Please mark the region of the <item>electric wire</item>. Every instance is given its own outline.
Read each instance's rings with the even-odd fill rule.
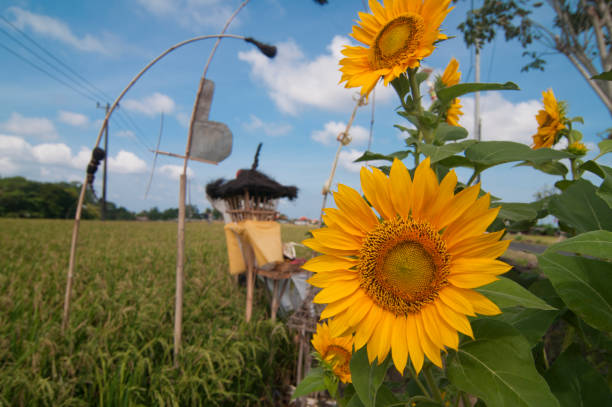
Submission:
[[[0,46],[19,59],[82,96],[93,102],[99,103],[99,100],[113,100],[106,93],[73,69],[67,64],[46,49],[7,19],[0,14],[0,19],[10,26],[14,30],[59,64],[62,68],[58,67],[44,57],[2,28],[0,26],[0,31],[35,57],[60,74],[67,79],[63,79],[50,72],[46,69],[38,65],[12,49],[0,43]],[[150,143],[145,141],[144,133],[132,117],[126,111],[119,111],[124,123],[122,127],[133,128],[135,133],[141,142],[148,150]]]

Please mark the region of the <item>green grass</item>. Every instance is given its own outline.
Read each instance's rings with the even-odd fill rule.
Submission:
[[[72,221],[0,219],[0,406],[67,406],[198,405],[247,406],[281,404],[285,386],[294,381],[295,347],[283,323],[271,323],[267,318],[268,307],[262,289],[258,289],[252,323],[244,323],[245,288],[235,285],[227,272],[227,256],[222,224],[187,223],[183,345],[181,369],[172,369],[172,350],[177,226],[172,222],[82,222],[74,281],[70,325],[66,335],[61,335],[60,328],[72,225]],[[283,225],[283,240],[302,241],[308,228]]]

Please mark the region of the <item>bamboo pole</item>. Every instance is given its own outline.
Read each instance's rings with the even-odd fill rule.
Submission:
[[[177,263],[176,276],[175,299],[175,310],[174,333],[175,343],[180,344],[182,339],[182,321],[184,274],[184,261],[185,255],[184,251],[185,245],[184,239],[185,219],[185,201],[186,179],[185,173],[180,175],[180,193],[178,227],[177,250]],[[175,346],[173,350],[174,352],[174,367],[178,368],[178,361],[180,346]]]
[[[185,45],[202,40],[216,38],[232,38],[246,40],[246,37],[237,35],[225,34],[215,34],[195,37],[185,41],[176,44],[165,51],[144,67],[128,84],[113,103],[106,114],[95,143],[94,149],[98,147],[101,141],[102,136],[108,124],[110,117],[124,96],[139,79],[154,65],[168,54]],[[70,256],[65,296],[64,307],[61,329],[63,335],[68,326],[69,321],[72,286],[76,264],[76,255],[79,227],[87,184],[87,175],[82,184],[76,211],[71,244]]]
[[[188,136],[185,151],[182,177],[186,177],[187,168],[190,155],[191,146],[193,135],[193,128],[195,121],[195,113],[198,106],[198,102],[203,91],[207,71],[218,46],[221,40],[221,36],[219,36],[209,56],[203,71],[195,101],[189,127]],[[182,311],[183,286],[181,283],[179,292],[179,287],[177,284],[175,303],[175,315],[174,348],[174,365],[178,368],[178,358],[180,351],[182,335]],[[179,281],[179,272],[182,276],[184,265],[184,257],[179,256],[178,253],[184,250],[185,241],[184,226],[181,228],[181,220],[184,225],[185,209],[185,189],[181,189],[179,199],[178,243],[177,257],[176,278]],[[220,34],[224,36],[227,29],[235,17],[240,11],[250,0],[244,0],[241,4],[229,18],[226,22]],[[177,321],[181,321],[178,325],[178,332],[177,329]],[[178,303],[180,298],[181,304]]]

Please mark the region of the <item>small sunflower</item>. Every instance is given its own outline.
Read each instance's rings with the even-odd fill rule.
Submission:
[[[440,79],[445,88],[451,86],[458,84],[462,73],[458,70],[459,65],[458,61],[454,58],[452,58]],[[458,97],[452,100],[452,101],[446,113],[446,120],[448,124],[455,126],[459,126],[459,117],[464,114],[461,110],[462,106]]]
[[[369,7],[373,14],[359,13],[360,21],[353,28],[351,36],[366,46],[345,46],[341,53],[347,57],[340,61],[342,75],[340,83],[346,81],[345,87],[361,87],[361,95],[367,95],[374,88],[380,77],[384,77],[385,85],[402,74],[409,68],[417,68],[421,60],[431,54],[435,48],[434,43],[441,39],[447,39],[446,35],[439,32],[439,27],[449,11],[450,0],[384,0],[384,7],[376,0],[369,0]]]
[[[567,149],[570,153],[581,156],[586,154],[588,150],[585,144],[581,142],[577,141],[575,141],[569,145]]]
[[[311,343],[322,359],[332,367],[333,372],[343,383],[351,383],[350,360],[352,355],[353,343],[353,336],[333,337],[330,332],[330,329],[327,323],[322,323],[317,325],[317,330],[313,336]]]
[[[415,170],[414,181],[402,161],[394,160],[388,177],[375,167],[372,171],[361,169],[361,183],[366,199],[380,215],[381,220],[357,191],[341,184],[334,197],[338,209],[326,208],[324,220],[327,227],[312,231],[313,238],[305,240],[304,244],[323,255],[310,260],[302,267],[316,273],[308,282],[322,289],[313,302],[327,304],[320,318],[330,318],[331,335],[340,336],[354,333],[355,350],[366,345],[370,363],[376,359],[381,363],[391,350],[393,361],[399,372],[403,372],[409,355],[417,372],[421,370],[425,356],[438,366],[442,365],[440,353],[446,346],[457,350],[459,341],[457,331],[473,336],[468,317],[476,314],[493,315],[501,312],[496,305],[473,289],[497,280],[497,276],[509,270],[510,265],[495,259],[506,251],[509,242],[499,240],[503,232],[485,233],[489,224],[496,218],[499,208],[489,208],[490,197],[487,193],[478,199],[480,185],[468,187],[456,194],[457,175],[452,171],[439,183],[427,157]]]
[[[538,123],[538,129],[536,134],[532,136],[533,140],[532,149],[538,149],[544,147],[552,147],[558,140],[557,133],[566,128],[564,107],[562,103],[558,103],[551,88],[547,91],[542,92],[543,98],[544,109],[539,110],[536,116],[536,119]]]

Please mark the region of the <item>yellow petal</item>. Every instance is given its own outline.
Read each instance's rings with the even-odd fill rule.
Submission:
[[[435,301],[434,303],[437,309],[439,314],[450,326],[454,328],[458,331],[463,333],[473,338],[471,326],[465,314],[454,311],[452,308],[446,305],[441,301]]]
[[[315,239],[319,241],[323,245],[334,249],[349,250],[360,250],[361,246],[361,241],[353,236],[331,228],[323,228],[311,231]]]
[[[329,226],[330,220],[336,227],[341,229],[347,233],[352,234],[359,237],[362,237],[366,235],[368,231],[364,229],[349,216],[348,216],[343,212],[335,208],[326,208],[325,213],[324,220],[325,224]]]
[[[438,228],[443,228],[453,222],[465,213],[472,204],[473,204],[477,197],[480,189],[480,183],[466,188],[459,192],[452,200],[445,209],[446,209],[444,216],[440,217],[438,224]]]
[[[317,252],[335,256],[337,257],[352,256],[357,256],[360,252],[357,250],[345,250],[327,247],[327,246],[322,244],[319,240],[312,238],[308,239],[305,239],[302,244]]]
[[[340,283],[333,286],[324,288],[314,297],[313,302],[316,303],[327,303],[334,302],[351,295],[358,289],[360,284],[358,280],[353,280]]]
[[[359,349],[365,345],[370,339],[373,333],[378,327],[379,322],[383,312],[381,308],[376,305],[374,305],[362,321],[356,328],[355,337],[355,350]]]
[[[395,159],[391,167],[389,179],[390,191],[391,199],[396,213],[400,215],[404,219],[408,218],[410,212],[413,189],[412,181],[409,172],[401,160]]]
[[[337,192],[333,194],[335,202],[338,208],[345,213],[350,214],[352,219],[360,225],[363,230],[369,231],[377,227],[379,222],[371,209],[357,192],[353,189],[342,184],[339,184]]]
[[[435,306],[431,304],[422,307],[420,311],[422,320],[424,325],[423,325],[427,335],[431,341],[437,348],[442,349],[444,348],[444,342],[442,336],[438,327],[437,313],[435,310]]]
[[[442,364],[440,354],[440,349],[431,341],[426,332],[424,326],[421,314],[417,313],[415,316],[415,321],[421,344],[425,354],[430,360],[434,364],[442,369]]]
[[[453,246],[447,245],[447,249],[453,257],[482,257],[497,258],[507,250],[507,246],[510,244],[510,240],[499,241],[505,231],[496,231],[498,232],[487,233],[476,236],[469,237],[455,242]]]
[[[414,314],[408,314],[406,318],[406,334],[407,344],[413,366],[417,374],[419,373],[423,365],[424,361],[424,356],[422,348],[420,344],[420,340],[417,329]]]
[[[362,300],[366,297],[362,290],[358,290],[352,295],[330,303],[326,306],[321,315],[321,319],[329,318],[342,312],[350,307],[358,301]]]
[[[483,315],[496,315],[501,313],[499,307],[482,294],[473,290],[464,290],[463,295],[471,302],[476,313]]]
[[[357,273],[350,271],[338,270],[328,272],[320,272],[314,275],[307,280],[308,283],[314,286],[319,287],[328,287],[337,283],[352,280],[358,279],[359,278]]]
[[[459,274],[450,274],[447,278],[450,283],[456,287],[463,288],[476,288],[493,282],[499,280],[496,276],[492,274],[477,273],[463,273]]]
[[[357,265],[359,260],[349,258],[333,256],[329,255],[323,255],[311,259],[306,262],[301,268],[310,271],[314,272],[318,272],[338,270],[347,270]]]
[[[450,275],[467,273],[470,274],[476,274],[499,275],[509,271],[512,267],[503,261],[486,258],[472,258],[462,257],[453,260],[451,264],[450,271]]]
[[[460,290],[454,287],[449,285],[440,290],[439,295],[439,299],[449,307],[458,312],[467,315],[474,316],[475,314],[472,306],[470,302],[461,295],[462,294]]]
[[[430,166],[430,158],[428,157],[419,164],[415,171],[413,184],[414,196],[413,194],[412,216],[416,219],[424,219],[425,210],[435,201],[435,196],[438,189],[439,188],[437,178]]]
[[[392,359],[397,370],[403,375],[404,370],[407,362],[408,352],[406,329],[406,317],[400,316],[396,318],[392,328],[391,341]]]

